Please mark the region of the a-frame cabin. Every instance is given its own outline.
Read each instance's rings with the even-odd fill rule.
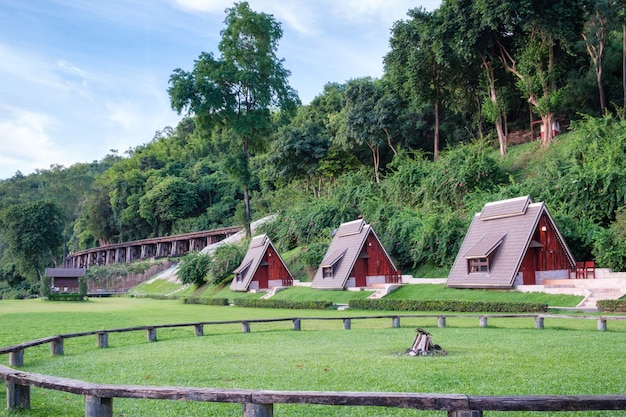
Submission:
[[[362,219],[341,224],[336,232],[330,245],[313,279],[312,288],[325,289],[368,288],[375,284],[394,283],[401,283],[401,272],[397,270],[393,262],[385,250],[379,239],[371,226]]]
[[[568,279],[576,264],[572,254],[544,203],[533,203],[529,196],[487,203],[480,213],[476,212],[447,279],[447,287],[464,288],[511,288],[517,285],[541,285],[544,279]]]
[[[233,291],[267,290],[279,287],[293,286],[293,277],[291,273],[267,235],[263,234],[255,237],[250,242],[248,250],[242,262],[239,267],[235,269],[234,276],[230,288]]]

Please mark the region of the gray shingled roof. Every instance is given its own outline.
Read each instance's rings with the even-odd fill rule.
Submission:
[[[345,286],[350,274],[367,238],[370,233],[380,242],[372,227],[362,219],[344,223],[340,225],[313,279],[312,288],[325,289],[343,289]],[[331,278],[323,278],[323,269],[326,267],[333,267],[333,273]],[[384,249],[382,244],[379,246]],[[394,263],[389,259],[392,265]]]
[[[481,212],[475,214],[447,279],[447,285],[451,287],[480,288],[509,288],[513,286],[525,254],[529,247],[538,243],[531,240],[533,234],[538,225],[539,220],[544,212],[557,233],[561,244],[570,258],[570,262],[574,263],[573,257],[544,203],[533,203],[529,196],[487,203]],[[468,272],[468,259],[475,258],[483,258],[493,254],[489,272]]]
[[[45,268],[45,277],[56,277],[60,278],[73,277],[80,277],[85,276],[86,272],[86,268]]]
[[[230,289],[233,291],[248,291],[249,286],[267,250],[270,246],[272,247],[287,270],[290,271],[276,250],[266,233],[253,238],[250,242],[247,252],[239,267],[232,271],[235,275],[231,283]],[[237,280],[237,274],[241,275],[242,280]]]

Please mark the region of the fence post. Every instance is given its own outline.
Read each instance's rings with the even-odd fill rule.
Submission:
[[[249,333],[250,331],[250,323],[246,321],[243,321],[242,324],[242,332],[245,333]]]
[[[351,320],[349,318],[345,318],[344,320],[343,318],[344,330],[350,330],[351,328]]]
[[[64,355],[63,340],[63,338],[59,337],[51,341],[50,348],[51,354],[52,356],[59,355]]]
[[[9,365],[13,367],[22,367],[24,364],[24,349],[20,349],[9,353]]]
[[[392,327],[395,328],[400,328],[400,317],[395,316],[392,320]]]
[[[196,324],[194,327],[194,331],[196,336],[203,336],[203,327],[205,327],[201,324]]]
[[[105,398],[88,395],[85,395],[85,417],[112,417],[113,415],[112,398]]]
[[[104,332],[102,333],[98,333],[98,339],[97,344],[98,348],[107,348],[109,347],[108,342],[108,332]]]
[[[599,318],[597,322],[597,327],[599,331],[606,331],[607,329],[606,319],[600,318]]]
[[[273,417],[273,404],[263,404],[243,403],[243,417]]]
[[[439,316],[438,319],[438,327],[441,328],[445,328],[446,326],[446,317],[444,316]]]
[[[150,342],[155,342],[157,339],[157,333],[156,328],[148,328],[147,331],[147,341]]]
[[[481,316],[480,319],[480,327],[486,328],[487,326],[488,328],[488,321],[487,317],[483,316]]]
[[[448,417],[483,417],[483,412],[479,410],[456,410],[454,411],[449,411],[448,413]]]
[[[293,319],[293,326],[294,330],[299,331],[301,330],[301,320],[300,318],[297,318]]]
[[[537,316],[535,320],[535,327],[538,329],[544,329],[544,318],[540,316]]]
[[[21,408],[24,409],[30,409],[30,386],[25,386],[10,382],[5,382],[7,395],[7,408],[8,410]]]

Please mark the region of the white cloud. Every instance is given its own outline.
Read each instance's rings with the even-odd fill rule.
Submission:
[[[0,165],[2,165],[2,172],[12,176],[18,170],[25,173],[44,167],[49,167],[52,163],[62,164],[71,162],[51,138],[48,131],[59,122],[52,117],[42,113],[38,113],[19,108],[7,106],[1,106],[0,111],[0,147],[2,151],[0,155]]]

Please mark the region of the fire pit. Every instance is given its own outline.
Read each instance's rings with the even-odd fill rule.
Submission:
[[[431,335],[423,329],[417,328],[416,330],[417,334],[412,346],[408,349],[407,349],[406,353],[411,356],[441,355],[447,355],[447,352],[438,345],[432,343]]]

